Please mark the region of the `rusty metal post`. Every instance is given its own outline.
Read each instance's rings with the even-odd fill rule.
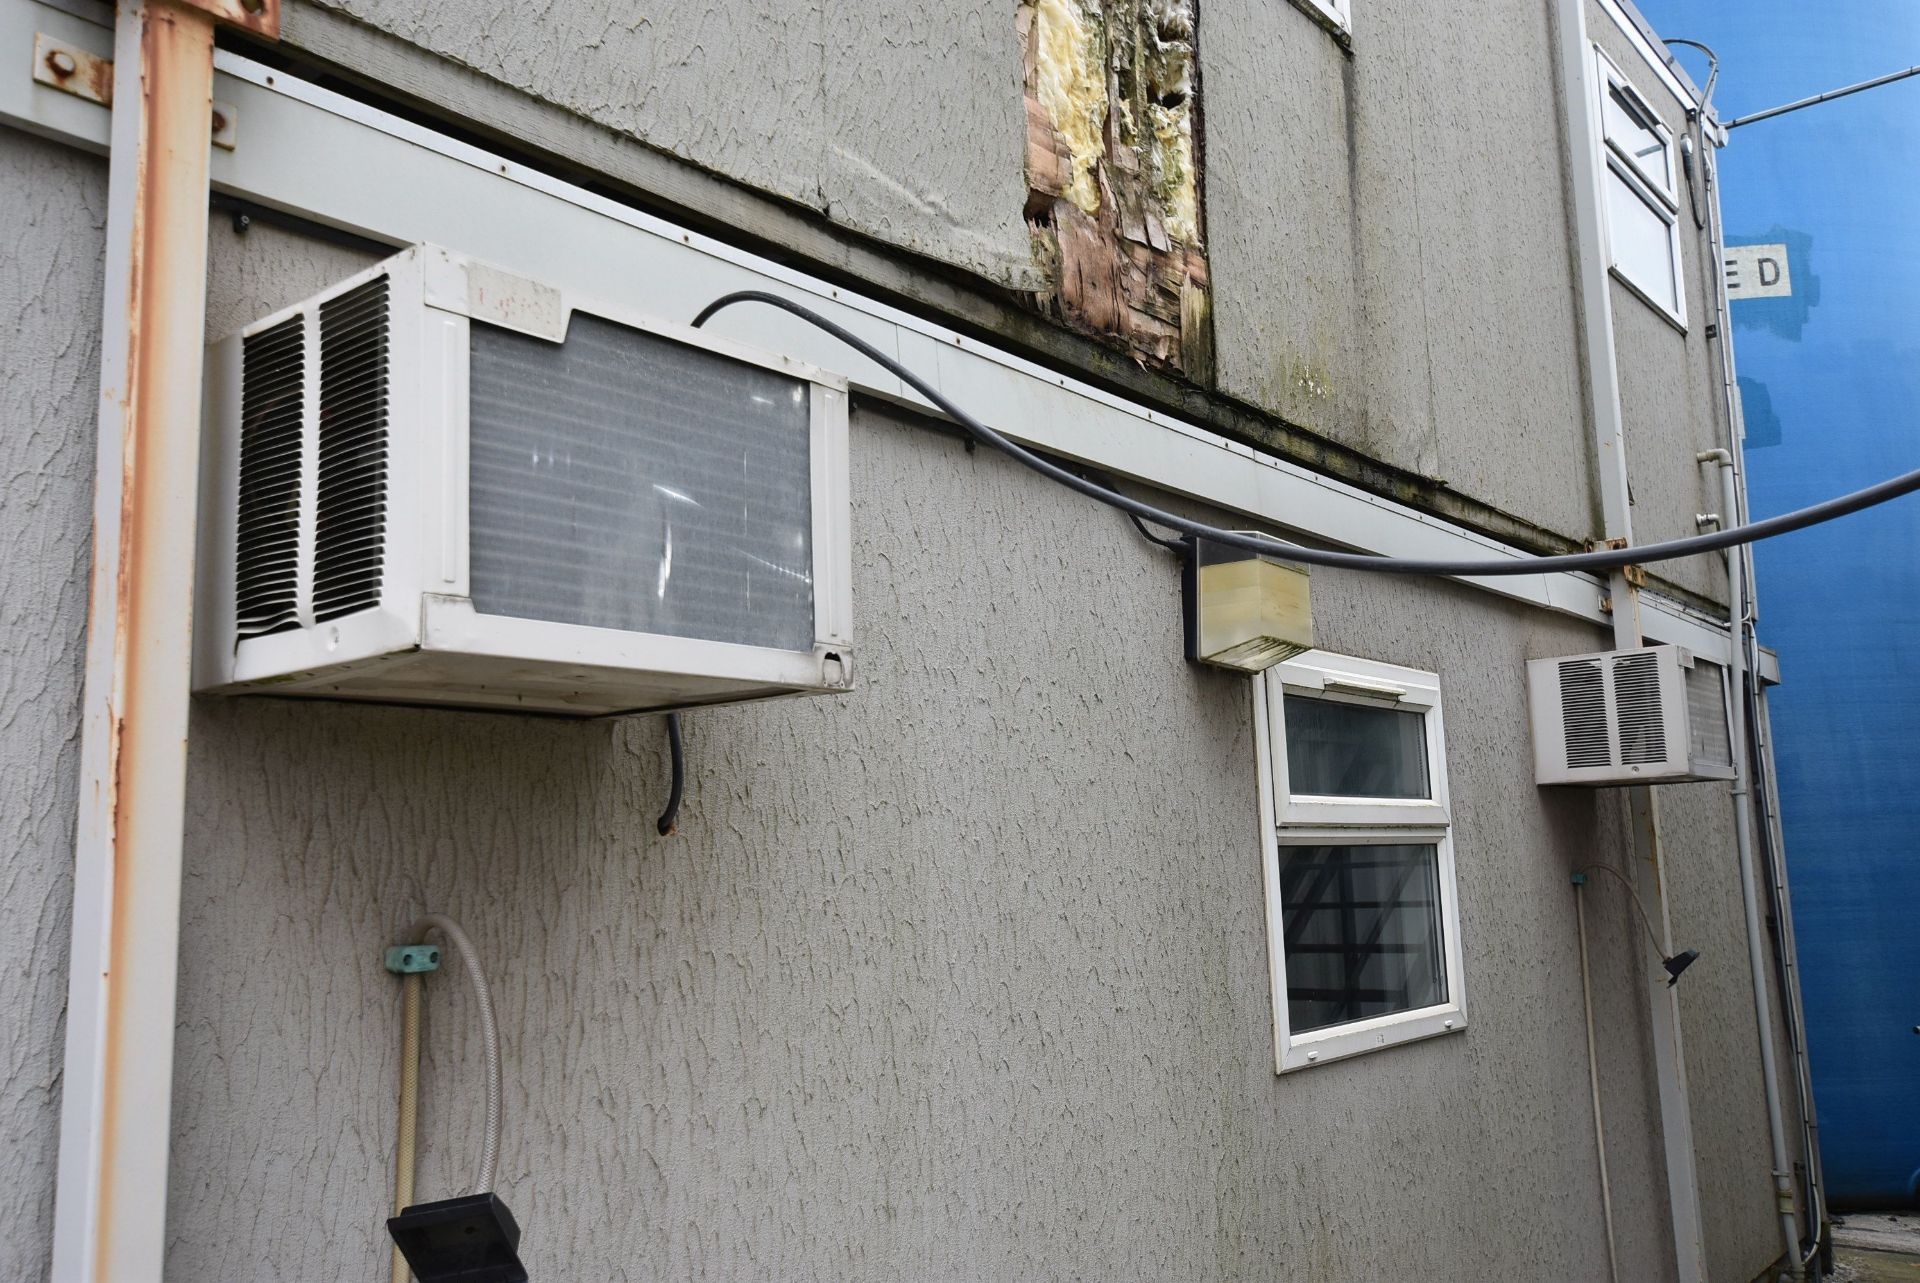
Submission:
[[[205,291],[213,39],[217,23],[233,23],[270,37],[278,30],[278,0],[121,0],[116,29],[96,487],[61,1132],[52,1277],[62,1283],[159,1280],[162,1273],[169,1144]]]

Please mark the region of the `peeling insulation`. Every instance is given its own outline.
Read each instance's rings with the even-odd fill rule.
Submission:
[[[1077,330],[1121,343],[1144,364],[1176,369],[1203,383],[1212,378],[1211,330],[1196,148],[1195,0],[1023,0],[1018,17],[1025,56],[1028,130],[1028,219],[1036,259],[1050,282],[1038,305]]]
[[[1032,71],[1029,82],[1063,151],[1067,168],[1061,193],[1087,214],[1096,214],[1101,203],[1093,171],[1104,153],[1104,137],[1108,106],[1100,37],[1102,33],[1098,11],[1076,0],[1039,0],[1033,9],[1031,29]]]

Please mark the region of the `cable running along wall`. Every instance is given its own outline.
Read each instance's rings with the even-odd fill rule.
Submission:
[[[965,429],[971,437],[1064,486],[1127,513],[1186,534],[1254,553],[1318,566],[1384,573],[1437,576],[1517,576],[1559,571],[1608,572],[1631,566],[1714,552],[1826,522],[1920,490],[1920,470],[1911,471],[1847,495],[1764,520],[1681,539],[1594,552],[1481,560],[1421,560],[1310,548],[1262,535],[1217,527],[1169,512],[1091,481],[1022,446],[973,417],[917,373],[858,336],[802,304],[761,290],[729,292],[707,305],[691,323],[698,328],[724,308],[750,302],[780,308],[814,325],[901,379]]]

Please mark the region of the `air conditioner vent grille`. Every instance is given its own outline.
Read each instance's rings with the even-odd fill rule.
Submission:
[[[1652,652],[1640,651],[1617,656],[1614,661],[1613,675],[1618,716],[1620,759],[1621,765],[1645,765],[1663,763],[1667,757],[1664,714],[1661,697],[1659,656]]]
[[[387,507],[389,394],[389,282],[384,274],[319,305],[320,356],[319,453],[312,596],[314,619],[321,622],[378,605],[381,590]]]
[[[243,343],[241,420],[236,542],[235,599],[236,630],[240,637],[257,636],[297,627],[297,592],[305,349],[303,319],[297,316],[246,338]]]
[[[1601,667],[1593,661],[1565,661],[1560,664],[1560,694],[1567,761],[1572,768],[1610,765],[1610,748]]]
[[[1697,659],[1694,666],[1685,672],[1686,691],[1689,714],[1690,749],[1694,761],[1727,768],[1732,766],[1730,735],[1721,666]]]

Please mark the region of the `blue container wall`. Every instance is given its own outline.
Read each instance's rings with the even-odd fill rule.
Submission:
[[[1762,640],[1779,649],[1785,682],[1771,697],[1812,1066],[1830,1197],[1841,1206],[1883,1206],[1911,1202],[1920,1192],[1920,722],[1920,502],[1911,499],[1758,547]],[[1733,130],[1722,158],[1722,205],[1729,244],[1787,243],[1793,297],[1734,303],[1734,326],[1745,413],[1751,511],[1757,517],[1792,509],[1920,466],[1920,77]],[[1647,0],[1642,10],[1661,34],[1707,42],[1721,57],[1714,103],[1722,121],[1920,63],[1920,6],[1901,0],[1812,7],[1803,0]],[[1682,60],[1703,84],[1706,60],[1682,48]]]

